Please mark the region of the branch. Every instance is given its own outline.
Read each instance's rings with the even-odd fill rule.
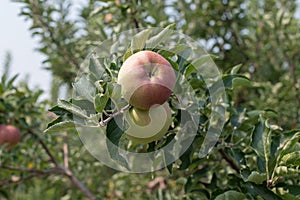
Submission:
[[[85,185],[76,178],[71,171],[69,167],[69,159],[68,148],[67,139],[65,136],[64,140],[63,149],[64,163],[64,167],[61,167],[60,165],[60,170],[61,168],[64,172],[64,175],[68,177],[73,184],[74,185],[85,194],[85,196],[89,198],[91,200],[95,200],[95,196],[93,194],[89,189],[85,187]]]
[[[131,19],[136,29],[139,29],[140,28],[138,20],[135,18],[135,16],[138,12],[138,10],[135,10],[131,12]],[[131,0],[130,2],[133,3],[137,3]]]
[[[76,187],[84,193],[86,197],[87,197],[91,200],[95,200],[96,198],[92,192],[87,188],[86,188],[84,184],[77,179],[72,173],[70,170],[65,168],[65,174]]]
[[[239,174],[240,174],[240,167],[233,161],[231,157],[228,156],[226,152],[222,149],[220,149],[219,152],[222,156],[223,159],[227,161],[231,167],[232,168]]]
[[[61,174],[69,178],[72,183],[89,199],[91,200],[95,200],[96,199],[92,192],[87,188],[86,188],[84,184],[77,179],[73,174],[69,168],[68,163],[68,147],[66,143],[64,143],[63,147],[64,157],[64,161],[65,167],[61,166],[56,160],[45,143],[43,141],[37,134],[30,130],[27,132],[37,137],[39,142],[43,148],[45,150],[51,161],[55,166],[55,168],[51,170],[47,171],[26,169],[22,168],[6,167],[7,169],[16,171],[20,171],[25,170],[23,171],[28,172],[35,173],[22,179],[22,181],[17,181],[18,182],[17,183],[25,181],[23,179],[27,180],[37,176],[48,174]],[[7,184],[12,183],[16,183],[16,182],[12,182],[12,180],[6,180],[1,182],[0,183],[0,188],[2,184],[3,185]]]
[[[57,162],[55,158],[50,151],[46,145],[40,137],[35,133],[31,131],[29,131],[29,133],[37,137],[39,142],[43,148],[46,152],[46,153],[49,157],[52,163],[57,167],[59,167],[59,163]]]
[[[62,170],[58,168],[54,168],[45,170],[32,169],[22,168],[12,167],[10,166],[0,165],[0,168],[7,170],[13,171],[24,172],[30,173],[31,174],[22,178],[13,179],[13,178],[8,179],[0,181],[0,188],[1,188],[6,185],[11,184],[19,184],[36,177],[47,175],[58,174],[64,174]]]
[[[101,127],[108,125],[106,124],[110,121],[115,117],[122,114],[128,109],[131,107],[128,103],[127,105],[122,108],[118,111],[110,115],[109,116],[109,117],[104,120],[99,122],[100,126],[103,126]]]
[[[34,135],[39,138],[38,139],[39,142],[42,146],[46,152],[50,159],[53,164],[54,162],[55,167],[56,167],[55,169],[61,174],[68,177],[74,185],[84,193],[89,199],[94,200],[95,198],[93,194],[89,191],[89,189],[84,186],[84,184],[79,181],[72,173],[69,168],[68,162],[68,147],[66,143],[65,142],[63,146],[64,158],[64,163],[65,167],[61,166],[56,160],[46,145],[40,138],[38,135],[31,131],[29,131],[30,134]],[[56,174],[58,173],[55,170]],[[42,174],[37,174],[40,175]]]
[[[32,169],[17,167],[8,166],[4,165],[0,165],[0,168],[6,170],[22,172],[32,173],[41,175],[48,174],[63,174],[63,171],[61,169],[57,168],[52,168],[44,170]]]
[[[8,179],[0,181],[0,188],[1,188],[6,185],[11,184],[19,184],[35,177],[39,176],[41,174],[32,174],[30,175],[29,175],[21,179],[16,180],[12,179]]]
[[[136,29],[139,29],[139,25],[138,21],[134,16],[133,18],[133,22],[135,26]]]

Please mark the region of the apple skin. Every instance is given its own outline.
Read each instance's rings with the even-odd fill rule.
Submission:
[[[128,139],[132,141],[136,144],[146,144],[158,140],[164,136],[167,132],[172,122],[171,110],[167,101],[163,105],[159,105],[154,107],[152,107],[148,110],[142,110],[134,107],[129,110],[125,111],[125,118],[128,123],[129,127],[126,131],[126,135]]]
[[[174,70],[169,62],[163,57],[157,53],[152,51],[141,51],[132,55],[126,60],[121,67],[118,76],[118,82],[121,86],[121,91],[122,95],[125,99],[130,104],[137,108],[145,110],[149,109],[155,105],[162,105],[170,96],[175,85],[176,81],[176,76]]]
[[[20,142],[21,138],[21,134],[20,130],[16,127],[11,125],[0,124],[0,146],[1,146],[6,143],[8,144],[8,148],[10,148],[16,145],[16,144]]]

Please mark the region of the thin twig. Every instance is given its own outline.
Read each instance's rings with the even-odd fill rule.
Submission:
[[[0,165],[0,169],[8,170],[11,171],[15,171],[31,173],[40,174],[40,175],[45,174],[63,174],[63,171],[61,169],[57,168],[52,168],[44,170],[34,169],[23,168],[19,167],[15,167],[3,165]]]
[[[128,109],[131,107],[128,103],[127,105],[122,108],[118,111],[114,113],[109,115],[109,117],[104,120],[99,122],[99,125],[103,127],[104,126],[106,126],[109,121],[110,121],[115,117],[122,114]]]

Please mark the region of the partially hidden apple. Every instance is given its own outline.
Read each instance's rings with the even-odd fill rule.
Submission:
[[[127,138],[131,140],[135,143],[141,144],[145,144],[161,139],[167,132],[172,122],[171,110],[167,101],[162,105],[154,106],[147,110],[143,110],[133,107],[125,112],[125,119],[130,127],[125,131]]]
[[[8,148],[15,146],[16,144],[20,142],[21,138],[21,134],[20,130],[16,127],[12,125],[10,125],[0,124],[0,146],[7,144],[8,146]]]
[[[155,105],[162,105],[170,96],[175,85],[176,81],[176,76],[174,70],[169,62],[163,57],[157,53],[152,51],[148,51],[144,50],[136,53],[127,58],[121,67],[118,76],[118,82],[121,86],[121,92],[126,101],[133,106],[140,109],[146,110],[150,108]]]

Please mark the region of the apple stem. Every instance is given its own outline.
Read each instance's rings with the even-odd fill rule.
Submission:
[[[132,106],[128,104],[122,108],[118,111],[109,115],[108,118],[104,119],[106,120],[101,120],[99,123],[99,125],[103,127],[107,125],[107,123],[113,119],[115,117],[122,114],[128,109]]]

